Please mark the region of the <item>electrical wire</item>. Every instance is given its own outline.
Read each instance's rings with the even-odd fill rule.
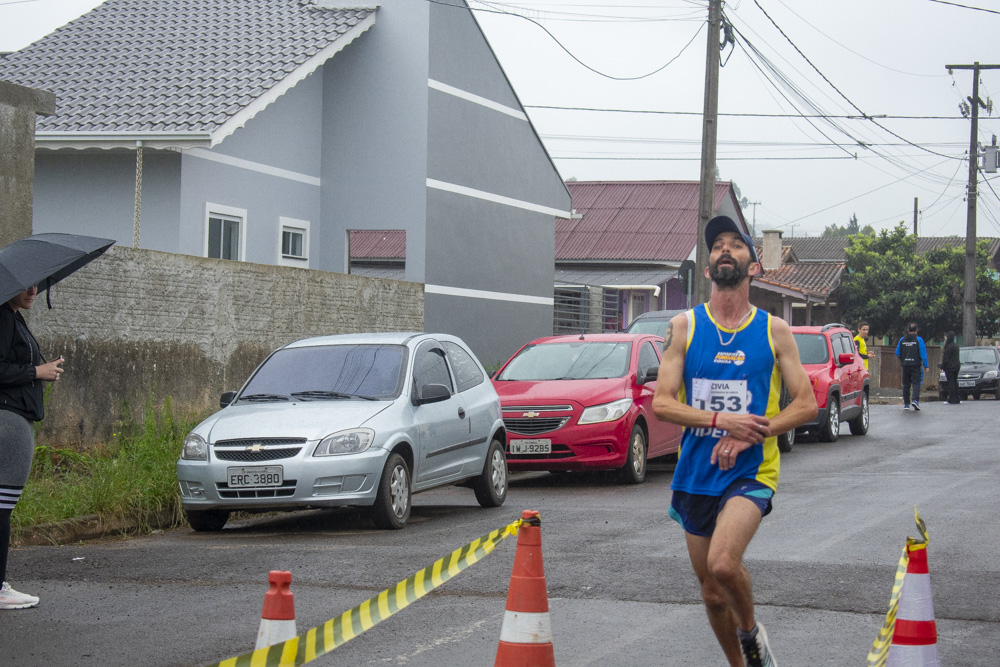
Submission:
[[[871,117],[883,119],[904,120],[956,120],[965,122],[969,119],[962,116],[922,116],[878,114],[870,116],[819,114],[813,115],[797,113],[770,114],[766,113],[752,113],[720,112],[716,115],[723,117],[776,118],[830,118],[852,120],[866,120]],[[524,108],[551,110],[600,112],[694,116],[703,116],[703,111],[677,111],[601,108],[591,107],[576,107],[552,105],[537,105],[525,104]]]
[[[957,7],[966,9],[979,11],[996,14],[1000,15],[1000,11],[970,6],[944,0],[928,0],[933,2]]]

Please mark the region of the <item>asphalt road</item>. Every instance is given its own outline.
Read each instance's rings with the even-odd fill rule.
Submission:
[[[43,597],[36,609],[0,612],[0,665],[202,665],[242,653],[254,646],[269,569],[291,570],[299,633],[323,623],[468,542],[516,519],[524,508],[541,511],[544,560],[557,664],[569,666],[724,665],[707,622],[679,529],[666,515],[673,464],[653,463],[645,485],[624,488],[605,475],[533,474],[515,476],[504,508],[480,510],[471,490],[453,487],[417,495],[410,526],[401,531],[381,532],[355,511],[317,511],[258,518],[231,524],[220,534],[198,534],[184,528],[135,539],[104,540],[67,546],[17,548],[11,554],[9,577],[17,588]],[[800,442],[783,460],[775,511],[767,517],[745,557],[754,579],[758,618],[767,626],[778,661],[785,666],[862,665],[886,614],[895,569],[907,535],[917,535],[912,512],[917,505],[930,531],[929,560],[941,662],[949,667],[1000,665],[1000,507],[997,432],[1000,402],[987,400],[954,406],[926,402],[921,413],[904,412],[897,406],[873,405],[871,432],[863,438],[844,434],[836,444]],[[510,538],[486,558],[416,603],[311,665],[489,665],[494,659],[516,543]]]

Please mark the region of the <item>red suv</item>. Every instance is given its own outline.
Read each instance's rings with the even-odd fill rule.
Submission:
[[[815,419],[797,428],[796,433],[816,433],[821,441],[832,442],[838,439],[841,421],[848,422],[852,435],[865,435],[869,427],[869,407],[870,375],[855,347],[852,333],[843,324],[831,323],[821,326],[792,326],[791,330],[798,347],[800,359],[810,379],[819,409]],[[795,436],[790,433],[791,437],[782,450],[789,451]]]

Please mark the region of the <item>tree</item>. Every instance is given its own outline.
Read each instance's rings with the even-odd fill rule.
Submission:
[[[873,335],[888,335],[894,340],[904,333],[908,322],[916,320],[925,339],[942,339],[946,331],[961,331],[964,287],[964,246],[949,246],[918,255],[916,251],[916,236],[909,234],[901,222],[895,229],[882,231],[877,235],[858,234],[850,237],[850,244],[846,249],[847,273],[839,289],[838,302],[844,317],[850,322],[869,321]],[[989,243],[981,240],[977,247],[976,279],[977,283],[977,336],[991,336],[1000,329],[1000,282],[989,266]]]
[[[842,227],[835,224],[827,226],[822,233],[821,237],[846,237],[861,234],[874,235],[875,231],[869,224],[861,229],[856,213],[850,217],[847,225]]]

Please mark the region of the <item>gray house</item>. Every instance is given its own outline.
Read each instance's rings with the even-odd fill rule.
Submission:
[[[398,230],[405,233],[405,279],[425,284],[425,329],[460,334],[486,362],[501,359],[523,341],[551,332],[554,218],[569,216],[570,196],[470,10],[461,3],[383,0],[377,8],[320,0],[111,0],[26,48],[0,59],[0,78],[56,93],[57,113],[37,122],[34,232],[71,232],[115,238],[119,244],[183,254],[348,273],[352,230]]]

